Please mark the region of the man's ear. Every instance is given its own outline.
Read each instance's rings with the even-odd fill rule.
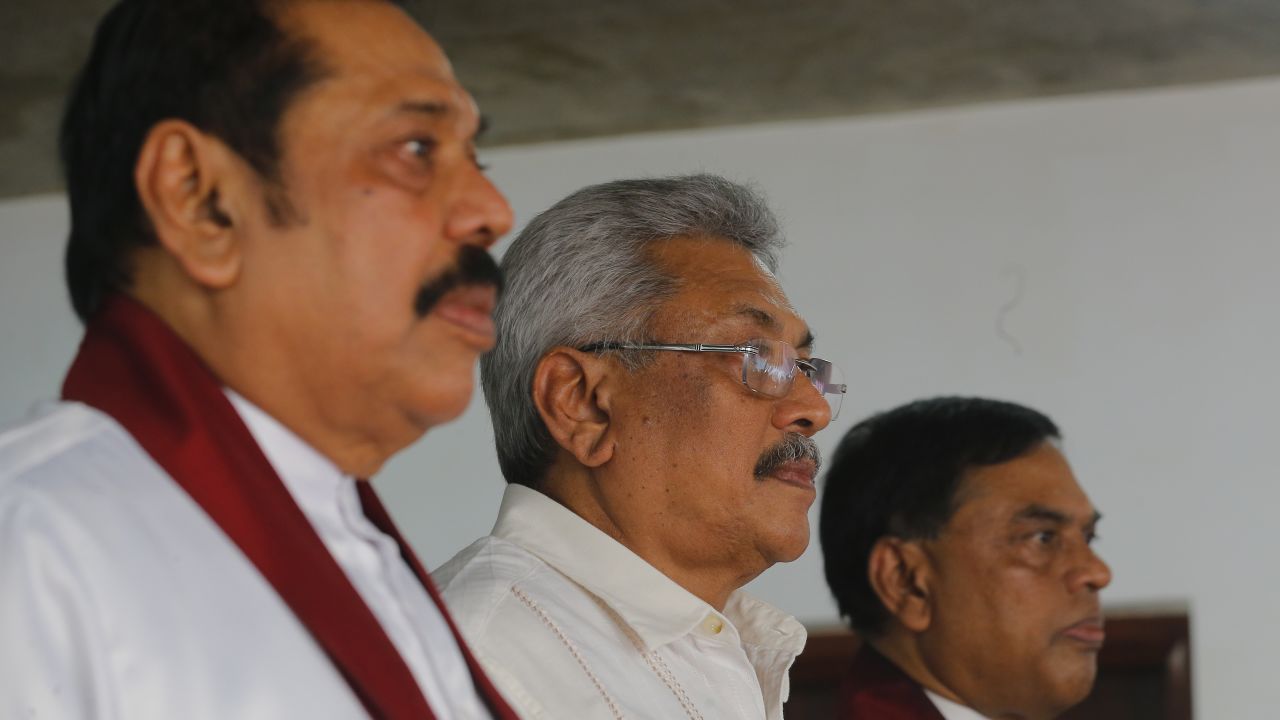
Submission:
[[[586,467],[598,467],[611,460],[614,450],[613,436],[610,430],[610,395],[606,382],[606,365],[598,356],[560,345],[544,355],[536,368],[533,383],[533,399],[539,413],[555,441]]]
[[[871,585],[885,607],[908,631],[919,633],[927,629],[931,622],[932,602],[929,559],[918,542],[887,536],[879,539],[873,547],[868,562],[868,576]]]
[[[228,197],[228,187],[239,189],[243,186],[232,176],[245,173],[244,162],[219,140],[180,120],[165,120],[153,126],[146,136],[135,166],[134,179],[141,202],[161,247],[169,252],[195,283],[218,290],[233,284],[239,275],[242,251],[235,231],[237,222],[243,220],[235,198]]]

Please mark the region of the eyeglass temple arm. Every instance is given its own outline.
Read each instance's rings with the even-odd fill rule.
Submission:
[[[831,365],[829,361],[822,360],[817,358],[811,358],[807,359],[797,359],[796,364],[804,370],[813,371],[818,371],[821,369],[818,364]],[[824,383],[822,394],[843,394],[847,393],[847,384],[841,383],[837,384],[829,383]]]
[[[758,348],[748,345],[698,344],[653,344],[610,342],[601,342],[588,345],[579,349],[584,352],[592,352],[602,350],[660,350],[694,352],[717,352],[730,353],[745,352],[754,353],[758,352]]]

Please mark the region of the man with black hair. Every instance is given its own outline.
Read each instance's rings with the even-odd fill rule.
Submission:
[[[911,403],[864,420],[847,433],[832,458],[821,506],[820,535],[827,579],[841,612],[864,642],[841,692],[844,720],[977,720],[981,718],[1053,719],[1085,697],[1092,687],[1104,632],[1098,592],[1110,582],[1110,570],[1091,548],[1100,516],[1079,486],[1057,444],[1060,432],[1047,416],[1012,403],[977,398],[942,397]]]
[[[103,20],[64,117],[60,143],[72,215],[65,265],[73,306],[87,330],[58,402],[0,436],[0,716],[55,718],[514,718],[460,640],[432,585],[366,481],[391,455],[466,408],[477,358],[495,342],[491,316],[501,275],[485,250],[512,225],[510,209],[475,161],[478,112],[435,42],[395,3],[376,0],[120,0]]]

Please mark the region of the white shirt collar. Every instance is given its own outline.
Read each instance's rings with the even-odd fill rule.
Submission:
[[[960,704],[943,697],[926,688],[924,692],[929,699],[938,709],[945,720],[987,720],[987,718],[971,708]]]
[[[489,716],[476,692],[464,659],[442,614],[401,558],[398,544],[364,517],[355,479],[344,473],[331,461],[271,416],[228,388],[223,390],[275,471],[357,593],[372,612],[408,666],[439,718],[477,718]]]
[[[224,387],[224,392],[290,494],[314,524],[319,517],[333,516],[339,505],[358,500],[353,478],[343,474],[335,464],[267,413],[231,389]]]
[[[622,544],[550,498],[531,488],[508,484],[492,535],[522,546],[597,597],[628,623],[649,650],[689,634],[711,617],[725,621],[725,629],[737,634],[743,644],[797,653],[803,648],[806,633],[798,621],[768,604],[736,590],[730,597],[723,614],[673,581]]]

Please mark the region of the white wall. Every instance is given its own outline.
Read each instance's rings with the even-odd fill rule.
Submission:
[[[582,184],[626,176],[704,170],[758,182],[781,215],[793,243],[783,264],[783,281],[819,335],[819,352],[843,364],[853,387],[842,417],[819,439],[826,450],[864,414],[936,393],[976,393],[1019,400],[1049,412],[1065,430],[1067,449],[1086,488],[1106,516],[1100,548],[1116,575],[1105,596],[1110,605],[1186,600],[1192,609],[1196,708],[1199,718],[1269,718],[1280,701],[1280,684],[1273,682],[1280,572],[1273,557],[1280,491],[1274,466],[1280,332],[1277,321],[1280,211],[1280,82],[1273,81],[993,105],[961,109],[502,149],[486,156],[522,221]],[[17,417],[33,399],[53,395],[79,334],[63,295],[58,264],[66,218],[60,197],[0,203],[0,421]],[[502,489],[483,405],[477,400],[461,421],[438,431],[391,463],[378,484],[430,566],[489,528]],[[835,622],[816,550],[766,574],[753,589],[811,623]]]

